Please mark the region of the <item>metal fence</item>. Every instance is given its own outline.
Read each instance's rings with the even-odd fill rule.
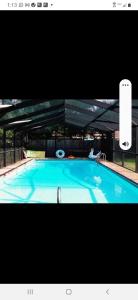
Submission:
[[[23,157],[23,155],[22,148],[16,148],[14,149],[9,149],[5,151],[4,150],[0,151],[0,168],[2,168],[12,164],[16,162],[21,160]]]
[[[63,149],[65,152],[66,156],[70,155],[74,155],[76,157],[88,157],[91,147],[93,147],[97,151],[101,150],[102,152],[106,153],[107,160],[113,161],[113,152],[112,154],[113,142],[112,135],[107,133],[106,138],[92,140],[88,140],[84,138],[79,138],[59,137],[52,138],[54,137],[52,137],[48,139],[32,139],[30,138],[27,145],[25,147],[30,150],[39,151],[45,151],[46,158],[47,157],[55,157],[55,153],[57,149]]]
[[[132,146],[129,150],[125,151],[121,150],[120,146],[119,145],[119,137],[113,139],[113,162],[123,167],[138,173],[138,126],[132,128]]]
[[[91,146],[93,143],[93,141],[89,141],[82,139],[76,139],[57,137],[59,138],[52,138],[43,140],[39,139],[35,140],[29,140],[29,142],[27,146],[27,149],[38,151],[45,151],[47,157],[55,157],[55,153],[57,149],[62,149],[65,151],[66,155],[68,155],[72,154],[78,156],[88,156]]]

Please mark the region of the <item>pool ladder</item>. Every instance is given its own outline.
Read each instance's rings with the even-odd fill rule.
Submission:
[[[57,203],[60,204],[61,202],[61,187],[58,187],[57,190]]]
[[[101,153],[101,157],[105,162],[106,160],[106,154],[105,153]]]

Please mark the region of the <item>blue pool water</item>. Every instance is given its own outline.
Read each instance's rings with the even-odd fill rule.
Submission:
[[[57,203],[57,187],[61,186],[61,199],[62,203],[134,203],[138,202],[138,187],[105,167],[93,161],[87,160],[34,160],[29,163],[19,168],[14,172],[1,178],[0,181],[0,202],[9,203]]]

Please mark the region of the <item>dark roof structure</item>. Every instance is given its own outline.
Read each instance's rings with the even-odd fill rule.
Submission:
[[[33,129],[44,128],[56,124],[63,123],[69,126],[74,126],[83,129],[88,128],[106,132],[112,132],[118,130],[119,122],[119,103],[118,99],[87,99],[89,100],[81,99],[55,99],[47,100],[49,99],[38,100],[26,99],[22,100],[10,99],[4,99],[0,101],[0,127],[8,130],[12,129],[19,132],[25,131],[25,132],[29,131]],[[134,126],[138,126],[138,100],[133,100],[132,121]],[[125,103],[124,108],[125,110]]]

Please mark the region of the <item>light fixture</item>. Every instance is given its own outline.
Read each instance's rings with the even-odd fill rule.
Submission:
[[[17,124],[26,123],[31,121],[33,120],[20,120],[22,121],[17,121],[9,123],[10,124]]]
[[[36,127],[32,127],[32,129],[36,129],[41,127],[43,126],[34,126]]]
[[[0,109],[7,108],[7,107],[11,107],[13,105],[9,104],[2,104],[1,106],[0,104]]]

